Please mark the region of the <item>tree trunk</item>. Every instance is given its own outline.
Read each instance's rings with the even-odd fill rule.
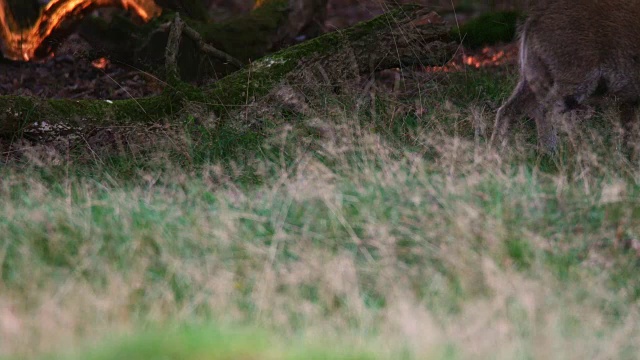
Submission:
[[[197,104],[223,121],[236,113],[239,108],[245,109],[257,100],[263,99],[267,96],[276,96],[284,88],[293,88],[305,92],[311,87],[326,86],[338,88],[364,74],[368,75],[377,70],[415,65],[441,65],[451,58],[457,45],[450,40],[448,27],[435,15],[418,6],[405,6],[349,29],[324,35],[265,57],[207,87],[199,88],[180,83],[170,87],[162,94],[156,97],[115,101],[93,100],[49,100],[10,96],[0,97],[0,136],[13,137],[34,132],[46,136],[63,134],[67,132],[84,132],[95,128],[171,121],[172,117],[186,107]]]

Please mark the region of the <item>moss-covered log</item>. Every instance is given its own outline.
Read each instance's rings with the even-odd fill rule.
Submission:
[[[5,137],[18,135],[28,131],[47,129],[54,132],[74,131],[78,129],[169,121],[186,107],[196,103],[224,119],[240,107],[269,95],[284,85],[303,90],[307,87],[326,85],[335,88],[366,74],[383,69],[419,64],[424,65],[441,65],[451,57],[457,45],[449,39],[449,30],[436,14],[418,6],[405,6],[343,31],[331,33],[281,51],[254,62],[248,67],[224,78],[208,87],[197,88],[184,84],[173,86],[157,97],[116,101],[92,100],[47,100],[24,97],[0,96],[0,135]]]
[[[204,95],[216,112],[223,112],[230,106],[246,105],[246,99],[258,99],[273,90],[279,85],[289,85],[295,88],[315,87],[320,86],[332,88],[354,81],[361,75],[367,75],[380,70],[414,65],[433,66],[442,65],[452,57],[457,47],[456,43],[451,40],[447,26],[437,14],[419,6],[408,5],[398,8],[372,20],[338,32],[330,33],[265,57],[215,83],[209,88],[204,90]]]

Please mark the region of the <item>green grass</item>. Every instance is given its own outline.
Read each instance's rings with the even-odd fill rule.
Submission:
[[[582,123],[573,134],[564,135],[559,156],[544,159],[535,152],[534,129],[525,122],[516,126],[512,147],[499,153],[487,148],[482,134],[490,131],[495,106],[507,95],[514,80],[511,71],[458,73],[436,83],[423,82],[418,105],[379,95],[373,105],[357,107],[348,96],[316,99],[314,119],[280,119],[259,133],[230,128],[214,133],[190,125],[159,137],[142,151],[127,149],[110,152],[22,148],[23,158],[9,161],[0,171],[0,354],[9,358],[104,359],[138,358],[199,359],[299,359],[634,358],[640,344],[638,323],[640,211],[639,169],[615,149],[614,122],[608,114]]]
[[[45,356],[44,359],[113,360],[118,359],[141,360],[153,359],[182,360],[195,360],[206,359],[210,360],[247,359],[307,359],[316,360],[325,359],[348,360],[360,360],[375,359],[375,355],[371,351],[364,349],[356,349],[347,347],[339,348],[332,346],[319,346],[320,342],[316,344],[294,344],[280,340],[276,341],[264,334],[253,331],[233,329],[222,330],[210,326],[186,327],[182,326],[163,330],[146,331],[129,338],[120,337],[105,342],[101,345],[90,350],[72,352],[64,356]]]

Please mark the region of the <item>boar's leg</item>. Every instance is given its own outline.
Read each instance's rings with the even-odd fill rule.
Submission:
[[[538,147],[541,152],[552,153],[556,153],[558,141],[556,129],[554,126],[554,122],[561,117],[561,114],[553,107],[541,105],[536,109],[536,113],[531,117],[535,118],[538,141]]]
[[[620,118],[623,131],[623,143],[622,145],[625,152],[629,155],[632,160],[636,160],[638,156],[637,132],[638,126],[636,116],[639,103],[637,100],[633,102],[624,102],[619,105]]]
[[[502,146],[506,145],[509,128],[517,119],[525,115],[533,117],[537,119],[539,111],[540,105],[526,78],[521,78],[518,84],[509,98],[499,109],[497,113],[494,128],[490,142],[492,146]]]

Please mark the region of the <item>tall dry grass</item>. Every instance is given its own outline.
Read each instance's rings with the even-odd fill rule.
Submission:
[[[637,262],[640,250],[639,168],[617,152],[609,115],[584,127],[578,124],[556,158],[540,158],[534,153],[526,130],[514,140],[513,148],[500,152],[487,148],[481,137],[493,115],[476,102],[461,107],[453,104],[388,121],[391,104],[378,106],[377,121],[339,104],[329,104],[300,125],[275,127],[259,152],[239,162],[210,162],[186,169],[168,160],[163,166],[140,170],[129,179],[72,172],[50,172],[51,161],[37,163],[38,153],[31,154],[30,165],[4,167],[0,189],[0,354],[27,357],[94,343],[110,334],[181,324],[247,325],[276,332],[278,339],[328,343],[373,350],[381,358],[533,358],[582,359],[632,358],[639,349]],[[169,143],[189,147],[187,135]],[[154,158],[167,159],[162,148]],[[62,167],[75,168],[61,157]],[[239,181],[249,174],[252,181]]]

